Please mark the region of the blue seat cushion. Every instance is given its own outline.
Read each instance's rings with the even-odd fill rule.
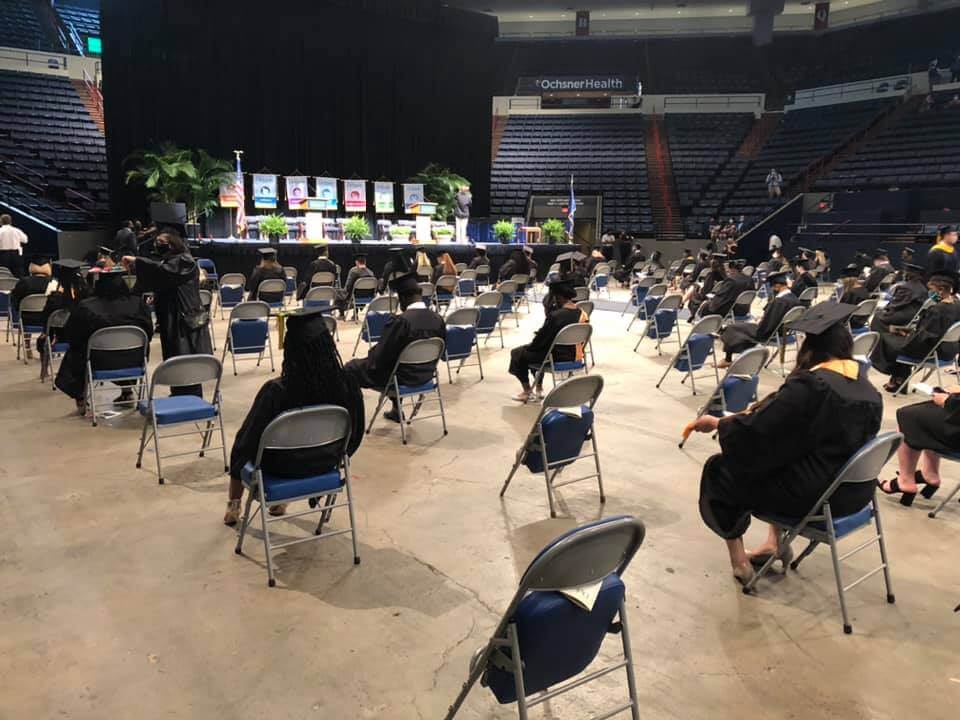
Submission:
[[[433,391],[437,388],[437,384],[433,379],[428,382],[418,386],[413,386],[399,385],[399,391],[401,396],[418,395]]]
[[[675,364],[676,369],[683,372],[687,372],[691,370],[690,364],[692,360],[692,370],[698,370],[702,368],[714,346],[714,337],[709,334],[698,333],[688,337],[686,341],[686,346],[689,353],[682,353]]]
[[[727,412],[741,412],[747,408],[756,395],[759,380],[758,376],[745,377],[739,376],[728,376],[723,379],[720,386],[726,406]],[[710,403],[709,413],[720,417],[723,411],[723,407],[718,398]]]
[[[196,395],[183,395],[164,398],[154,398],[153,405],[158,425],[162,425],[210,419],[217,415],[216,407]],[[141,414],[147,415],[150,410],[150,403],[145,400],[140,402],[138,407]]]
[[[653,315],[654,322],[650,323],[647,330],[647,336],[653,339],[668,337],[673,330],[677,317],[677,311],[663,309],[656,311]]]
[[[110,369],[92,371],[92,376],[95,381],[106,381],[139,377],[145,376],[143,367],[134,367],[132,368]]]
[[[335,469],[323,474],[301,478],[290,478],[278,477],[267,474],[263,474],[263,480],[267,503],[280,502],[298,497],[321,495],[343,487],[344,483],[339,470]],[[254,462],[248,461],[241,470],[241,480],[249,488],[254,487]]]
[[[476,336],[476,331],[474,327],[459,326],[448,326],[446,332],[446,341],[444,355],[446,360],[467,358],[471,353]]]
[[[924,362],[923,359],[913,358],[903,355],[899,355],[896,359],[897,363],[912,365],[919,365]],[[945,360],[937,358],[937,365],[940,367],[947,367],[953,364],[954,360],[952,359]],[[933,363],[928,361],[925,364],[932,367]]]
[[[583,369],[585,365],[584,361],[575,360],[577,361],[554,361],[553,366],[556,372],[571,372]],[[549,371],[549,364],[546,364],[545,370]]]
[[[70,346],[68,342],[58,342],[52,344],[52,352],[57,353],[64,353],[68,351]]]
[[[547,462],[551,464],[557,463],[568,464],[578,457],[593,425],[593,411],[586,406],[581,406],[581,418],[576,418],[554,409],[546,412],[540,422],[541,441],[546,443]],[[541,473],[544,469],[541,447],[538,442],[535,448],[526,452],[522,463],[533,473]]]
[[[512,619],[516,623],[523,670],[524,687],[528,696],[559,684],[583,672],[595,658],[625,595],[624,583],[613,573],[605,578],[592,610],[588,612],[556,591],[539,591],[530,593],[520,602]],[[516,689],[512,672],[488,665],[486,679],[490,689],[501,704],[516,702]],[[511,654],[510,648],[502,648],[501,652],[509,658]]]
[[[834,532],[839,539],[869,524],[873,518],[873,511],[872,504],[868,504],[861,510],[853,514],[833,519]],[[764,519],[770,520],[778,524],[792,527],[797,525],[802,519],[776,515],[763,515]],[[826,524],[822,522],[811,522],[809,526],[818,530],[826,531]]]
[[[264,319],[244,319],[232,321],[229,328],[230,348],[231,352],[238,354],[260,353],[266,348],[268,328],[268,321]]]

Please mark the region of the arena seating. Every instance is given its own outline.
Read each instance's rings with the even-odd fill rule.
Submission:
[[[566,195],[571,173],[575,176],[576,192],[581,195],[603,194],[603,227],[617,230],[652,233],[654,229],[650,211],[645,162],[643,121],[640,115],[568,116],[510,115],[491,172],[491,215],[495,217],[524,216],[529,194]]]
[[[55,76],[0,71],[0,179],[10,203],[24,205],[45,219],[63,225],[91,220],[99,213],[107,211],[107,186],[104,138],[94,123],[69,79]]]
[[[80,6],[60,3],[54,7],[62,20],[67,24],[72,25],[79,35],[87,35],[100,36],[100,16],[97,10]]]
[[[734,167],[743,168],[745,163],[732,158],[755,120],[751,114],[733,114],[666,114],[666,125],[674,176],[680,207],[685,219],[685,228],[688,234],[695,234],[718,212],[720,199],[735,185],[737,180],[721,174],[732,160]]]
[[[0,44],[8,46],[47,51],[53,48],[42,28],[32,3],[27,0],[4,0],[0,5]]]

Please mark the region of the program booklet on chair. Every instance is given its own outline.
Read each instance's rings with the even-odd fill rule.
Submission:
[[[599,594],[603,581],[602,579],[596,582],[568,588],[558,589],[557,591],[579,607],[588,612],[592,611],[595,602]]]

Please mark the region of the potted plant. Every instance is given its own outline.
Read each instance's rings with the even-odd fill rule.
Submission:
[[[365,218],[360,215],[353,215],[343,225],[344,237],[354,243],[359,243],[363,240],[369,238],[371,234],[370,228]]]
[[[266,236],[271,244],[278,244],[281,237],[285,237],[288,233],[287,223],[285,217],[279,214],[273,214],[261,217],[259,224],[259,230],[261,237]]]
[[[442,227],[436,229],[433,231],[438,243],[449,244],[454,233],[452,229],[448,227]]]
[[[494,224],[493,229],[494,235],[501,244],[508,244],[513,241],[515,234],[515,227],[513,223],[507,220],[500,220]]]
[[[551,218],[542,223],[542,232],[544,239],[548,244],[553,245],[560,243],[566,238],[566,231],[563,223],[559,219]]]
[[[398,242],[408,242],[413,231],[413,228],[401,225],[394,225],[390,227],[389,233],[391,240]]]
[[[410,182],[424,184],[424,197],[437,204],[437,209],[433,218],[442,221],[448,221],[452,215],[456,196],[461,186],[470,184],[466,178],[437,163],[429,163],[422,171],[412,178]]]

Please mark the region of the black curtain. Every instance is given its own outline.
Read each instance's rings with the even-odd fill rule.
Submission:
[[[231,158],[233,148],[244,149],[244,170],[251,172],[264,168],[282,175],[297,169],[307,174],[403,181],[434,160],[469,178],[475,196],[474,215],[487,213],[491,132],[491,101],[496,76],[490,64],[497,27],[495,18],[443,7],[437,0],[313,0],[307,3],[266,3],[249,0],[103,0],[101,21],[104,50],[104,89],[111,204],[116,217],[141,216],[144,210],[143,193],[124,186],[123,162],[129,153],[167,139],[188,148],[203,148],[220,157]]]

